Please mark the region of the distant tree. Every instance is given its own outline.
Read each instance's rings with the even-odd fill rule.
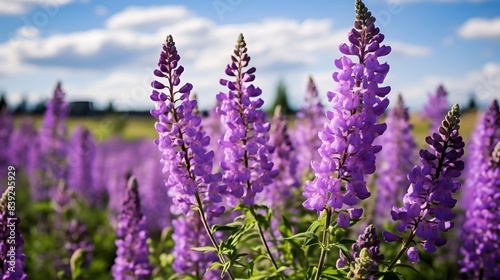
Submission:
[[[115,113],[115,109],[112,101],[111,100],[108,104],[107,108],[105,110],[106,113],[109,114]]]
[[[475,112],[477,109],[477,103],[474,94],[471,94],[469,100],[468,104],[465,110],[467,112]]]
[[[0,110],[7,108],[8,108],[7,101],[6,103],[5,95],[2,93],[0,96]]]
[[[35,106],[33,110],[33,114],[43,114],[46,110],[46,100],[41,100],[43,101],[38,102]]]
[[[23,97],[23,99],[21,101],[14,110],[13,113],[16,114],[24,114],[28,113],[27,105],[27,101],[25,97]]]
[[[268,112],[272,115],[274,113],[275,109],[278,105],[281,106],[281,110],[284,115],[289,115],[295,113],[295,111],[289,106],[287,90],[286,86],[283,80],[280,80],[277,87],[276,92],[275,98]]]

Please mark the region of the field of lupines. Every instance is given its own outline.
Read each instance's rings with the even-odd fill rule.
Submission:
[[[216,95],[217,105],[205,116],[200,115],[191,83],[182,80],[181,49],[177,49],[173,37],[169,34],[161,48],[151,95],[151,124],[159,134],[156,141],[110,138],[98,143],[87,128],[79,127],[68,136],[66,96],[60,83],[56,86],[41,124],[37,127],[28,120],[15,126],[11,114],[2,108],[0,118],[0,142],[3,148],[0,152],[1,180],[5,190],[0,202],[0,276],[4,279],[500,279],[500,110],[495,99],[478,119],[471,137],[460,130],[461,113],[458,105],[448,104],[446,90],[440,85],[430,97],[420,116],[430,122],[424,148],[419,150],[405,104],[400,96],[388,111],[391,88],[383,83],[389,72],[391,47],[383,44],[384,38],[373,17],[361,0],[356,0],[354,25],[339,48],[343,56],[335,60],[332,78],[336,86],[326,93],[329,102],[322,105],[312,77],[305,92],[303,106],[295,117],[287,119],[278,106],[270,120],[262,108],[261,90],[253,83],[257,72],[250,62],[251,48],[240,33],[220,82],[222,91]]]

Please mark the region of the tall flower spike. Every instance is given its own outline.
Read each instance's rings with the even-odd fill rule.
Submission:
[[[13,120],[11,114],[9,110],[4,102],[0,102],[0,146],[5,148],[0,149],[0,169],[5,171],[11,162],[10,155],[9,153],[12,141],[11,142],[11,137],[13,130]],[[5,174],[0,174],[0,181],[2,181],[7,174],[6,172],[2,172]],[[3,96],[1,96],[0,100],[3,101]],[[6,148],[9,147],[9,149]]]
[[[430,133],[436,132],[441,123],[441,121],[446,114],[450,106],[447,100],[447,93],[443,86],[444,85],[439,85],[435,93],[428,95],[428,100],[422,110],[421,115],[423,119],[427,118],[430,122]]]
[[[416,145],[413,136],[411,132],[412,126],[409,122],[408,108],[406,108],[401,95],[398,95],[397,103],[390,111],[386,119],[387,126],[387,130],[379,139],[379,143],[383,143],[384,148],[380,153],[380,163],[378,167],[378,175],[376,183],[377,189],[375,213],[378,225],[382,225],[382,221],[390,220],[390,210],[392,206],[397,205],[397,199],[403,196],[406,191],[405,185],[407,181],[406,176],[412,168],[416,153]]]
[[[437,132],[425,138],[430,149],[419,151],[421,166],[415,166],[408,174],[408,178],[411,183],[403,199],[403,204],[401,208],[393,207],[391,214],[394,221],[400,221],[396,228],[400,232],[409,232],[409,236],[398,257],[391,263],[390,270],[403,252],[407,250],[409,259],[413,262],[418,261],[417,248],[409,248],[410,243],[418,238],[418,243],[421,243],[427,252],[435,252],[436,248],[445,244],[447,240],[438,234],[450,230],[454,225],[452,220],[455,216],[451,209],[456,205],[457,200],[453,198],[452,194],[457,192],[461,185],[458,179],[464,167],[464,162],[460,159],[464,153],[464,143],[462,138],[459,134],[460,120],[459,107],[456,103],[447,114]],[[389,242],[403,239],[390,232],[383,232],[384,238]]]
[[[255,79],[255,67],[244,70],[248,65],[250,58],[247,53],[246,43],[242,34],[240,34],[235,47],[234,53],[231,57],[232,62],[227,65],[225,72],[229,77],[234,77],[234,81],[220,79],[220,84],[228,88],[229,92],[220,92],[217,96],[217,100],[221,103],[217,110],[226,131],[223,139],[219,143],[225,154],[224,160],[220,163],[223,170],[223,180],[227,187],[227,193],[232,196],[228,198],[229,205],[233,206],[237,204],[240,197],[246,205],[253,205],[255,196],[273,182],[272,178],[278,174],[278,170],[273,170],[273,164],[269,159],[269,155],[274,151],[274,147],[268,144],[270,124],[266,120],[265,112],[260,109],[265,102],[259,97],[262,91],[251,84],[247,84]]]
[[[166,80],[166,85],[159,81],[153,81],[151,85],[154,89],[150,97],[156,104],[156,108],[151,110],[151,114],[159,120],[154,124],[160,139],[154,140],[162,154],[161,162],[164,166],[163,172],[169,174],[165,185],[170,189],[174,203],[185,215],[189,212],[192,206],[203,207],[209,216],[214,215],[219,216],[224,210],[223,206],[218,207],[216,204],[222,201],[220,193],[223,189],[219,183],[221,178],[220,173],[212,174],[214,151],[207,151],[207,147],[210,143],[210,139],[201,128],[201,116],[196,114],[197,101],[191,98],[192,86],[189,82],[178,88],[181,82],[180,77],[184,70],[182,66],[178,65],[180,58],[171,34],[163,45],[158,64],[158,69],[154,70],[154,76]],[[199,205],[198,195],[204,205]]]
[[[59,180],[66,178],[67,169],[65,161],[67,151],[66,130],[66,126],[65,122],[68,111],[68,106],[64,99],[65,94],[61,87],[61,83],[58,83],[55,89],[52,97],[47,104],[47,107],[40,130],[40,144],[39,154],[36,158],[39,160],[34,164],[39,169],[40,176],[32,185],[33,187],[32,194],[35,200],[46,200],[50,198],[56,188]]]
[[[492,153],[496,143],[500,140],[500,110],[497,100],[493,100],[479,120],[471,136],[470,144],[468,146],[469,154],[468,152],[467,163],[468,168],[465,171],[465,175],[466,179],[462,191],[461,200],[461,204],[464,208],[468,208],[473,201],[474,194],[478,181],[481,176],[481,172],[477,172],[482,166],[484,162],[487,162]]]
[[[127,197],[123,204],[122,211],[120,215],[117,231],[117,240],[115,241],[117,248],[117,256],[115,259],[115,263],[112,268],[113,275],[114,279],[120,280],[135,279],[151,279],[152,268],[149,262],[149,248],[147,243],[148,233],[147,235],[146,219],[140,209],[140,203],[136,178],[131,176],[127,184]]]
[[[321,145],[321,139],[318,138],[317,132],[321,130],[326,120],[325,116],[324,107],[321,103],[316,86],[311,76],[309,77],[306,91],[304,99],[305,104],[301,107],[296,120],[293,141],[297,151],[297,155],[298,165],[297,169],[300,175],[308,175],[311,171],[311,160],[319,161],[321,160],[318,150]]]
[[[78,127],[74,132],[71,141],[71,145],[68,149],[68,156],[67,154],[69,168],[68,173],[68,184],[70,188],[80,195],[86,198],[90,203],[95,193],[93,166],[95,160],[96,148],[96,144],[90,131],[83,127]]]
[[[9,210],[9,202],[8,198],[9,188],[7,188],[0,200],[0,275],[0,279],[19,280],[27,279],[27,276],[24,271],[25,267],[23,263],[25,255],[22,251],[24,246],[24,242],[21,234],[19,230],[20,219],[16,216],[14,212]]]
[[[465,200],[466,218],[462,228],[461,237],[463,241],[461,252],[463,259],[459,261],[460,269],[467,279],[500,279],[500,246],[498,241],[500,237],[500,215],[498,208],[500,201],[500,115],[498,105],[495,99],[482,116],[472,137],[468,166],[473,172],[467,172],[466,188],[461,201]]]
[[[375,19],[362,2],[358,0],[356,4],[356,19],[354,27],[348,34],[349,44],[343,43],[339,46],[339,50],[345,55],[334,61],[335,66],[341,71],[333,73],[332,77],[337,84],[333,92],[328,92],[327,96],[332,106],[331,110],[326,112],[327,121],[319,134],[322,144],[318,151],[321,156],[321,162],[313,161],[311,165],[315,173],[315,179],[306,183],[303,194],[306,200],[303,204],[305,208],[319,212],[326,208],[341,209],[346,205],[350,207],[355,206],[359,199],[363,200],[371,196],[366,187],[365,175],[375,173],[375,154],[381,150],[381,146],[372,144],[375,139],[386,130],[386,124],[377,124],[378,120],[388,106],[389,100],[385,97],[390,91],[390,86],[380,87],[389,71],[389,65],[378,61],[379,57],[390,54],[391,48],[382,44],[384,36],[374,24]],[[344,213],[340,213],[338,224],[343,227],[349,226],[349,217]],[[352,61],[348,56],[353,56],[357,58],[357,62]]]

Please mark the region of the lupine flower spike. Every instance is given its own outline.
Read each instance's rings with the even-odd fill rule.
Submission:
[[[460,122],[459,106],[455,104],[446,116],[438,130],[430,136],[426,137],[426,141],[429,146],[427,150],[423,149],[419,152],[421,165],[414,166],[408,175],[410,185],[403,199],[403,206],[399,208],[394,206],[391,212],[393,220],[399,222],[396,228],[401,233],[408,233],[405,238],[399,234],[395,234],[387,231],[383,232],[384,239],[388,242],[399,241],[404,241],[402,248],[389,267],[390,271],[398,260],[405,251],[409,259],[413,263],[419,261],[418,249],[413,244],[421,244],[426,252],[435,252],[437,247],[444,245],[447,241],[438,233],[450,230],[455,225],[452,221],[455,215],[452,211],[457,201],[452,195],[457,192],[461,185],[458,179],[464,167],[464,162],[460,159],[464,153],[464,143],[462,138],[459,134]]]
[[[21,234],[19,231],[20,220],[13,211],[9,210],[9,206],[8,199],[10,188],[7,188],[0,200],[0,279],[17,280],[23,280],[28,278],[24,271],[25,266],[23,262],[25,258],[25,254],[23,252],[24,242]]]
[[[412,168],[416,155],[416,145],[411,131],[413,126],[409,123],[409,118],[408,109],[406,108],[401,95],[399,95],[396,104],[390,111],[386,119],[387,125],[387,130],[378,140],[384,147],[380,154],[380,159],[378,167],[378,174],[376,184],[377,188],[375,212],[376,224],[381,226],[383,221],[391,219],[390,212],[386,210],[397,204],[398,198],[403,196],[406,190],[407,175]]]
[[[138,193],[136,177],[131,176],[127,184],[127,197],[123,204],[122,211],[119,218],[116,243],[117,249],[117,256],[115,259],[115,263],[112,268],[113,276],[115,280],[142,279],[151,279],[152,268],[149,262],[149,248],[147,242],[148,235],[147,233],[146,218],[141,212],[140,202]]]
[[[427,102],[421,111],[423,119],[428,119],[430,122],[430,128],[429,130],[431,134],[436,131],[440,125],[441,121],[446,114],[450,106],[447,100],[447,92],[444,88],[443,85],[439,85],[435,93],[436,94],[429,94]]]
[[[250,58],[247,53],[246,43],[242,34],[240,34],[237,41],[231,63],[227,65],[225,72],[229,77],[234,77],[234,81],[221,79],[220,84],[228,87],[228,92],[220,92],[217,96],[220,106],[217,111],[225,128],[225,136],[219,143],[225,154],[224,160],[220,163],[223,170],[223,180],[227,187],[227,192],[230,196],[229,204],[234,207],[241,198],[246,205],[253,205],[255,196],[272,183],[272,178],[278,174],[278,170],[273,170],[273,164],[268,157],[274,150],[274,146],[268,144],[270,124],[266,120],[265,112],[260,109],[265,102],[259,97],[262,93],[261,89],[249,83],[255,79],[255,67],[244,70],[248,65]]]

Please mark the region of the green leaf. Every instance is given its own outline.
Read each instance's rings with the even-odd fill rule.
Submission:
[[[300,232],[302,233],[298,233],[290,237],[284,238],[288,240],[292,239],[309,238],[313,238],[313,236],[316,236],[317,239],[317,235],[315,233],[311,232]]]
[[[215,248],[211,246],[203,246],[201,247],[192,247],[191,250],[202,252],[204,253],[209,252],[216,252],[218,251],[217,248]]]
[[[336,243],[332,245],[340,249],[345,256],[348,260],[350,262],[354,261],[353,260],[352,257],[350,253],[350,251],[344,244]]]
[[[400,267],[402,267],[410,269],[417,273],[420,277],[424,277],[417,269],[412,266],[408,264],[400,263],[399,263],[395,265],[395,268]]]

